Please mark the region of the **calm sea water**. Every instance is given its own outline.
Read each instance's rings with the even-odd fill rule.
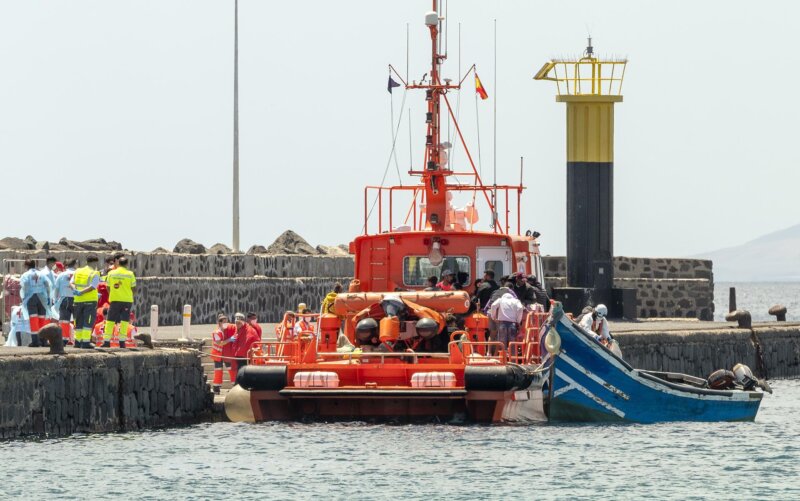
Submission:
[[[775,395],[767,395],[755,423],[670,423],[651,425],[567,425],[489,426],[265,423],[255,424],[210,423],[165,431],[79,436],[64,439],[0,442],[3,471],[0,498],[57,499],[128,498],[147,499],[436,499],[459,500],[496,499],[800,499],[800,381],[774,381]]]
[[[800,321],[800,282],[717,282],[715,286],[714,294],[715,298],[715,321],[724,321],[724,316],[729,310],[729,287],[736,287],[737,308],[749,310],[754,321],[774,321],[775,317],[768,315],[769,308],[776,304],[781,304],[787,307],[787,321]]]

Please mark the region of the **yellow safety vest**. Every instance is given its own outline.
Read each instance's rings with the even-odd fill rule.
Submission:
[[[90,286],[95,276],[99,277],[99,272],[88,266],[85,266],[76,270],[73,279],[75,288],[80,291]],[[93,302],[98,302],[98,293],[96,289],[94,289],[81,295],[77,295],[73,298],[75,303]]]
[[[135,275],[132,272],[120,266],[110,271],[106,278],[109,290],[109,302],[133,302],[133,289],[136,285]]]

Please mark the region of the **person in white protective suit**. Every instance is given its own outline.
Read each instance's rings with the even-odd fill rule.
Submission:
[[[611,335],[607,318],[608,310],[604,304],[598,304],[592,311],[584,314],[580,321],[580,326],[585,330],[595,335],[595,339],[615,354],[621,358],[622,356],[618,344]]]
[[[4,346],[9,347],[14,347],[27,346],[31,341],[29,324],[24,318],[21,304],[11,307],[10,322],[10,330]]]

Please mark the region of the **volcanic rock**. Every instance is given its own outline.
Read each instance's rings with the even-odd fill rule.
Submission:
[[[232,249],[225,245],[221,243],[217,243],[209,248],[208,251],[209,254],[216,254],[220,255],[225,254],[232,254]]]
[[[318,245],[316,248],[317,252],[320,254],[335,256],[340,256],[349,255],[348,251],[343,249],[339,246],[332,246]]]
[[[85,250],[96,251],[121,251],[123,246],[119,243],[114,241],[107,241],[102,238],[97,238],[95,239],[91,239],[80,242],[75,242],[75,244]]]
[[[167,254],[171,252],[170,251],[162,247],[157,247],[157,248],[151,251],[151,253],[163,253]]]
[[[62,236],[58,243],[61,247],[67,250],[83,250],[81,246],[80,246],[78,242],[72,241]]]
[[[260,254],[267,254],[268,252],[266,248],[264,246],[260,245],[252,245],[245,254],[251,255]]]
[[[28,244],[30,250],[31,249],[35,249],[35,248],[37,241],[31,236],[29,235],[25,237],[24,241]]]
[[[206,254],[206,249],[203,245],[193,241],[187,238],[188,239],[183,239],[178,242],[172,252],[178,253],[189,254]]]
[[[317,250],[313,247],[304,239],[292,230],[287,230],[282,234],[271,244],[267,250],[268,253],[273,254],[293,254],[314,255],[318,254]]]
[[[19,238],[13,237],[7,237],[0,240],[0,249],[19,250],[31,250],[35,248],[35,243],[34,246],[29,246],[27,241]]]
[[[40,250],[50,251],[50,243],[46,241],[36,242],[35,249]]]

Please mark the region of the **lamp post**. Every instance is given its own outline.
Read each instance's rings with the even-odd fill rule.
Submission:
[[[239,127],[238,104],[238,0],[235,0],[235,31],[234,60],[234,113],[233,136],[233,225],[232,246],[234,252],[240,252],[239,223]]]

